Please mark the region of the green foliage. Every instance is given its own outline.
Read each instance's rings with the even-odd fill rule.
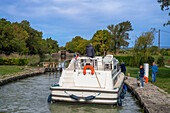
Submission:
[[[165,48],[161,49],[160,53],[161,51],[161,55],[170,56],[170,49],[163,49]]]
[[[152,56],[148,56],[148,61],[149,65],[153,65],[152,64],[155,60],[156,59]]]
[[[122,62],[124,62],[126,66],[139,67],[139,66],[144,64],[145,63],[149,63],[149,65],[153,65],[152,64],[154,61],[154,57],[150,56],[148,56],[146,60],[146,58],[143,57],[145,56],[137,55],[133,56],[135,55],[132,56],[130,55],[118,55],[114,56],[114,57],[119,60],[120,64]]]
[[[28,55],[30,56],[26,56],[29,60],[29,61],[28,65],[31,66],[35,66],[39,64],[40,62],[40,55]]]
[[[129,66],[129,62],[132,58],[132,56],[128,55],[123,55],[119,56],[113,56],[120,61],[119,62],[119,63],[124,62],[126,66]]]
[[[0,51],[6,54],[10,54],[14,52],[16,52],[22,54],[40,54],[49,53],[58,52],[58,42],[49,38],[45,39],[47,40],[43,39],[42,38],[42,32],[40,32],[36,30],[31,27],[29,22],[25,20],[24,20],[20,23],[14,22],[16,23],[11,23],[10,21],[6,21],[8,20],[2,18],[1,20],[0,18]]]
[[[130,43],[125,40],[130,40],[129,35],[129,33],[128,32],[133,30],[132,27],[131,23],[128,21],[125,22],[123,22],[118,24],[114,26],[115,25],[110,25],[107,27],[111,32],[112,37],[110,41],[112,43],[111,45],[111,49],[113,49],[115,53],[119,53],[119,50],[121,46],[127,47],[129,44]]]
[[[153,47],[149,48],[149,52],[153,55],[159,55],[159,50],[158,46],[151,46]]]
[[[135,40],[135,49],[134,47],[135,52],[138,51],[139,52],[146,53],[149,47],[152,46],[153,42],[154,38],[155,40],[154,34],[155,30],[153,28],[152,31],[148,32],[142,33],[142,35]]]
[[[59,42],[56,41],[51,39],[51,37],[46,39],[47,45],[48,49],[49,47],[50,54],[53,53],[59,52],[58,51],[58,47],[59,48],[57,43]]]
[[[159,66],[160,67],[164,66],[165,64],[165,60],[163,56],[159,56],[161,57],[158,57],[157,63]]]
[[[13,33],[13,29],[12,25],[10,21],[6,21],[6,19],[0,19],[0,50],[3,51],[3,50],[6,51],[6,54],[10,54],[9,53],[14,51],[15,49],[15,44],[14,46],[15,41],[12,39],[14,38]]]
[[[66,48],[62,46],[58,48],[60,49],[58,50],[65,50]]]
[[[155,59],[151,56],[150,55],[149,49],[147,49],[151,46],[152,46],[154,38],[155,38],[154,35],[155,29],[151,29],[153,30],[149,32],[142,33],[142,35],[136,39],[135,44],[134,50],[133,57],[130,61],[130,66],[135,67],[139,67],[139,66],[144,64],[145,63],[149,63],[151,65],[154,60]]]
[[[83,39],[77,47],[77,49],[76,49],[78,53],[82,54],[86,54],[86,46],[89,45],[90,42],[88,40],[84,39]]]
[[[75,51],[81,54],[85,54],[86,52],[86,47],[90,42],[88,40],[81,38],[83,37],[77,36],[76,37],[72,39],[72,41],[66,43],[66,47],[65,45],[66,50],[67,50],[71,52],[75,52]]]
[[[27,65],[29,62],[30,61],[26,58],[0,58],[0,65],[21,65],[19,66],[23,65]]]
[[[134,53],[133,57],[130,59],[130,61],[129,65],[132,67],[139,67],[139,66],[144,64],[145,63],[149,63],[149,66],[150,64],[151,66],[154,61],[154,57],[150,56],[147,54],[138,53]]]
[[[93,42],[93,46],[95,50],[95,51],[100,52],[105,55],[106,51],[108,51],[109,50],[111,46],[110,47],[111,43],[110,40],[111,42],[111,33],[107,31],[109,30],[98,30],[93,36],[91,40],[92,44]]]

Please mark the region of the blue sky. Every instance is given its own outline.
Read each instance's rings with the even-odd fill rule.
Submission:
[[[163,23],[167,22],[169,17],[168,16],[168,11],[161,11],[160,6],[157,2],[157,0],[0,0],[0,18],[5,18],[9,21],[16,22],[20,22],[23,20],[28,20],[33,28],[43,32],[43,38],[53,37],[51,39],[57,40],[60,46],[65,46],[65,43],[69,41],[76,36],[80,36],[86,39],[91,39],[93,35],[97,30],[106,29],[108,25],[113,24],[117,24],[124,21],[130,21],[134,30],[130,34],[130,47],[134,46],[135,39],[143,32],[149,31],[151,27],[152,28],[161,29],[161,30],[170,32],[170,26],[163,27]],[[170,33],[165,32],[161,32],[161,46],[170,46]],[[158,32],[155,36],[154,45],[157,45],[158,41]]]

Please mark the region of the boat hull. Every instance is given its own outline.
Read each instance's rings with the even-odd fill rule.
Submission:
[[[118,99],[120,98],[120,95],[122,91],[124,83],[124,77],[121,77],[121,79],[119,83],[119,87],[115,88],[111,90],[107,89],[95,88],[91,88],[75,87],[62,87],[58,86],[52,87],[50,88],[51,92],[51,100],[54,102],[58,101],[67,102],[83,103],[98,104],[109,104],[113,105],[118,103]],[[90,96],[94,96],[94,98],[90,100],[85,99]],[[72,98],[72,96],[73,95],[77,98]],[[124,76],[123,74],[122,76]]]

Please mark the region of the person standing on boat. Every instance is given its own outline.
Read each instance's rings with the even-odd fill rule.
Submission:
[[[121,66],[121,72],[125,73],[124,74],[125,76],[126,71],[126,67],[124,63],[125,62],[121,62],[120,68]]]
[[[152,81],[153,83],[156,82],[156,76],[158,69],[157,64],[156,66],[154,61],[153,64],[153,66],[149,67],[149,69],[152,68]]]
[[[144,87],[143,82],[144,73],[144,69],[142,65],[140,67],[140,74],[141,84],[141,88]]]
[[[94,48],[93,47],[91,42],[89,46],[88,44],[86,47],[86,53],[88,57],[94,58],[95,56]]]

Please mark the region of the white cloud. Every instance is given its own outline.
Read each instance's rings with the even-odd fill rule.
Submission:
[[[0,12],[3,12],[11,16],[13,16],[31,20],[31,23],[33,23],[33,26],[41,30],[46,34],[70,34],[70,36],[64,36],[67,37],[71,37],[78,34],[78,35],[82,34],[85,37],[92,36],[92,33],[95,33],[99,29],[106,29],[107,25],[112,24],[116,24],[120,22],[130,20],[134,29],[133,34],[139,34],[139,33],[149,29],[153,27],[157,28],[161,26],[162,28],[162,24],[167,21],[167,13],[162,12],[159,5],[157,1],[149,0],[96,0],[17,0],[13,3],[12,0],[5,0],[12,2],[6,4],[0,5]]]

